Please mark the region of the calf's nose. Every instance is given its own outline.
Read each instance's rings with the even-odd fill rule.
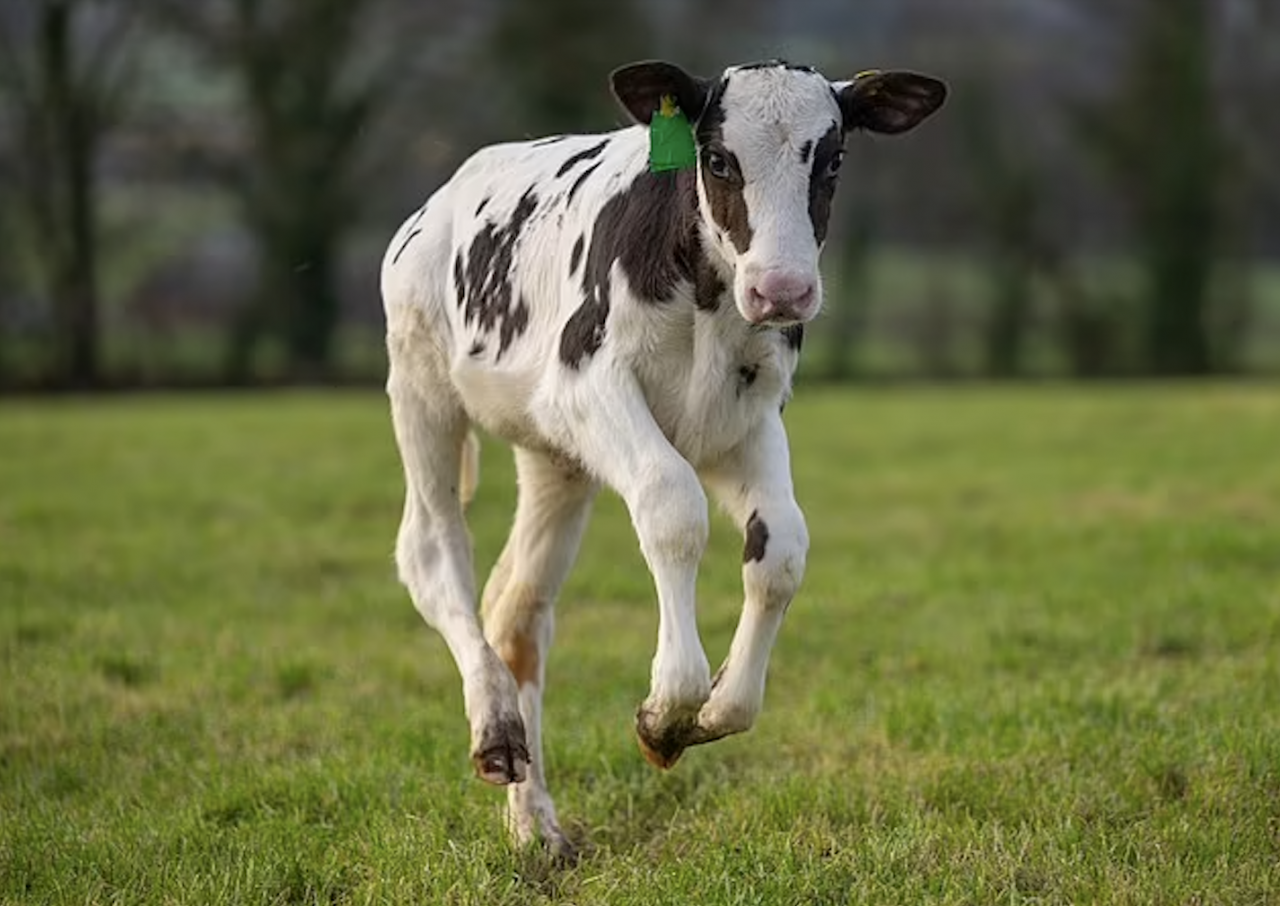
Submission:
[[[750,321],[757,322],[804,320],[812,315],[817,280],[805,273],[780,269],[770,269],[761,273],[749,289]]]

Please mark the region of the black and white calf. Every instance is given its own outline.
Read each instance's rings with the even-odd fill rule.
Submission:
[[[818,265],[847,136],[858,129],[892,134],[910,129],[942,105],[946,88],[934,79],[908,72],[872,72],[834,83],[811,69],[778,62],[731,67],[716,79],[696,79],[672,64],[649,62],[622,67],[611,76],[614,93],[639,125],[604,135],[566,136],[488,147],[475,154],[397,231],[381,269],[390,369],[387,388],[408,488],[396,550],[399,573],[422,617],[442,634],[462,675],[475,770],[485,781],[510,785],[510,816],[515,835],[566,847],[542,773],[540,714],[545,664],[553,630],[553,602],[575,558],[597,488],[608,485],[625,500],[656,587],[661,619],[649,693],[637,712],[636,731],[645,757],[662,768],[673,764],[685,748],[749,729],[761,706],[769,654],[784,613],[802,578],[808,542],[804,519],[794,497],[781,407],[789,395],[804,326],[823,304]],[[695,621],[695,578],[708,533],[708,491],[744,530],[744,609],[727,658],[713,677]],[[482,594],[483,627],[477,614],[472,552],[463,512],[476,478],[475,424],[513,444],[520,483],[513,529]],[[674,98],[694,126],[697,165],[681,171],[650,172],[646,126],[665,97]]]

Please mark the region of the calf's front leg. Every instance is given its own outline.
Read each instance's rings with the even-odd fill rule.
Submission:
[[[657,648],[652,664],[650,693],[637,710],[636,731],[642,753],[652,764],[670,767],[696,731],[699,713],[711,690],[710,668],[698,634],[695,609],[697,571],[708,537],[707,499],[696,472],[664,436],[647,407],[640,387],[629,374],[615,372],[606,379],[597,369],[597,380],[561,396],[573,407],[572,418],[565,418],[576,454],[590,471],[616,490],[626,503],[658,595],[659,617]]]
[[[764,423],[727,458],[703,474],[707,485],[744,532],[743,568],[744,606],[727,658],[714,678],[710,697],[701,708],[689,744],[709,742],[750,728],[762,707],[769,657],[783,618],[803,576],[809,540],[804,518],[794,498],[788,443],[780,416],[774,416]]]

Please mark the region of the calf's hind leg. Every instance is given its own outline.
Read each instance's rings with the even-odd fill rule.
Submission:
[[[406,476],[406,499],[396,547],[398,572],[420,614],[445,640],[463,679],[465,707],[471,730],[471,757],[477,775],[494,784],[519,783],[527,778],[529,760],[525,730],[518,707],[517,692],[511,673],[485,640],[477,614],[471,544],[465,524],[459,492],[460,468],[469,422],[442,369],[431,367],[438,359],[420,334],[398,339],[393,332],[388,347],[391,363],[387,387],[396,437]],[[430,393],[422,386],[429,381]]]
[[[514,524],[506,545],[485,588],[483,610],[486,637],[508,667],[517,682],[519,707],[526,731],[531,760],[527,779],[508,788],[510,831],[523,844],[541,836],[558,854],[572,855],[572,848],[558,825],[555,808],[546,786],[541,747],[541,710],[547,653],[552,639],[554,601],[574,562],[597,488],[588,477],[569,471],[538,453],[516,449],[519,494]]]

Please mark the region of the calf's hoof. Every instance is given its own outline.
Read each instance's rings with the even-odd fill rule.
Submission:
[[[523,725],[519,717],[502,719],[486,726],[482,734],[480,743],[472,753],[471,757],[476,774],[482,780],[497,785],[523,782],[526,778],[530,762]]]
[[[543,844],[557,866],[568,868],[577,864],[580,858],[578,848],[558,829],[554,832],[545,832],[543,840]]]
[[[697,729],[693,719],[679,720],[661,728],[653,714],[642,707],[637,713],[635,730],[638,744],[642,754],[651,765],[663,770],[671,769],[679,759],[685,748],[694,743]]]

